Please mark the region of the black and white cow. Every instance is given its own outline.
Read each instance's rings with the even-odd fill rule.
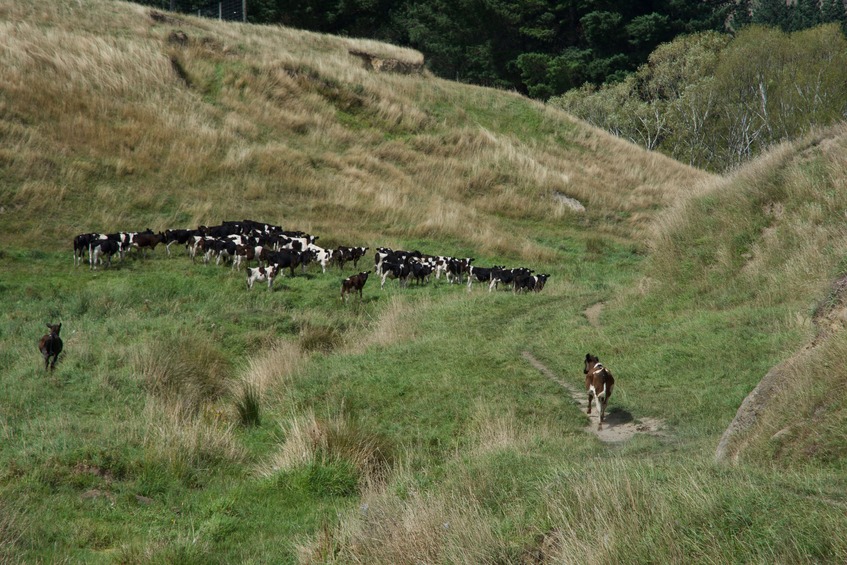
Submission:
[[[114,239],[107,238],[103,239],[98,239],[91,242],[89,248],[89,252],[90,270],[96,270],[98,262],[102,263],[102,258],[106,256],[106,267],[111,267],[111,259],[114,254],[120,252],[120,243]]]
[[[404,262],[395,262],[383,261],[381,264],[382,273],[381,282],[381,289],[383,289],[387,278],[396,279],[399,281],[401,287],[406,287],[412,271],[410,265]]]
[[[501,283],[505,286],[512,288],[516,278],[521,276],[530,275],[534,272],[530,269],[521,267],[522,268],[502,269],[494,269],[491,273],[491,278],[489,286],[489,291],[496,290]]]
[[[276,265],[271,265],[267,267],[247,267],[247,277],[246,282],[248,290],[252,289],[254,282],[262,282],[267,280],[268,284],[268,291],[272,290],[272,286],[278,272]]]
[[[366,254],[369,248],[367,247],[350,247],[340,246],[335,249],[334,258],[335,262],[338,264],[339,268],[343,270],[346,262],[352,261],[354,268],[357,268],[358,260]]]
[[[430,275],[433,273],[433,266],[427,262],[413,261],[411,264],[411,275],[418,284],[428,283]]]
[[[311,243],[308,247],[308,251],[311,251],[314,255],[314,259],[321,267],[323,273],[325,273],[327,268],[332,261],[336,260],[338,250],[326,249]]]
[[[100,239],[100,234],[93,232],[87,233],[76,235],[73,240],[74,256],[74,265],[77,266],[81,264],[84,259],[85,254],[89,252],[89,248],[92,241]]]
[[[471,265],[468,271],[468,285],[467,283],[468,292],[471,292],[474,281],[481,283],[490,283],[492,274],[496,270],[500,270],[504,268],[504,266],[496,266],[489,268],[478,267]]]

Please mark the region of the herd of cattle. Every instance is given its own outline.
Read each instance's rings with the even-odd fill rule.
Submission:
[[[113,255],[122,258],[131,248],[144,255],[162,243],[169,256],[173,243],[184,245],[192,261],[215,262],[229,262],[236,271],[244,264],[247,272],[246,286],[250,290],[256,282],[267,282],[270,291],[277,276],[283,276],[286,268],[293,277],[298,266],[304,272],[309,265],[318,264],[324,273],[332,265],[343,269],[351,261],[355,269],[369,247],[341,247],[326,249],[315,244],[318,238],[300,231],[285,231],[279,226],[247,220],[239,221],[226,221],[216,226],[201,226],[196,229],[178,229],[155,233],[149,229],[143,232],[120,232],[108,234],[88,233],[77,235],[73,241],[75,266],[81,265],[87,256],[90,269],[95,269],[100,265],[110,266]],[[381,247],[376,249],[373,271],[363,271],[342,280],[341,298],[346,300],[352,292],[360,295],[371,272],[380,278],[383,289],[387,279],[396,279],[403,288],[411,281],[421,284],[428,283],[433,274],[438,280],[443,274],[450,283],[466,284],[469,292],[474,283],[487,285],[490,292],[501,286],[520,292],[542,290],[550,274],[536,274],[529,268],[508,268],[504,266],[478,267],[472,264],[475,259],[423,254],[418,251],[400,251]],[[255,260],[255,268],[249,265]]]

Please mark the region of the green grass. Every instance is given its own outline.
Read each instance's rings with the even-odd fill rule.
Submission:
[[[111,2],[108,10],[80,10],[74,1],[42,7],[26,1],[5,8],[10,21],[34,19],[0,38],[10,58],[0,173],[0,226],[6,236],[0,261],[0,561],[165,562],[555,563],[591,559],[603,563],[845,562],[845,442],[843,313],[847,300],[837,281],[844,276],[844,131],[836,129],[782,148],[731,176],[699,187],[706,175],[599,134],[519,96],[422,77],[381,75],[350,67],[346,40],[276,28],[237,26],[186,17],[181,26],[192,39],[215,37],[210,50],[198,43],[180,51],[180,62],[196,86],[187,88],[172,73],[165,41],[173,25],[152,23],[146,10]],[[243,274],[158,251],[146,261],[132,257],[95,272],[71,264],[70,237],[85,231],[193,226],[238,217],[277,221],[321,235],[320,243],[394,247],[477,258],[478,265],[526,265],[553,276],[542,293],[517,295],[438,282],[404,289],[371,277],[360,300],[340,301],[341,272],[307,272],[247,291]],[[526,350],[579,389],[585,352],[596,354],[618,378],[610,410],[663,422],[663,433],[608,446],[585,432],[584,406],[524,360]],[[770,369],[814,339],[815,343],[757,426],[733,445],[734,465],[714,462],[715,447],[742,399]],[[36,345],[47,324],[60,321],[65,348],[56,371],[45,372]],[[585,214],[551,210],[550,192],[570,193],[588,206]],[[119,66],[126,85],[105,97],[96,87]],[[75,28],[103,31],[113,48],[94,49],[94,37]],[[586,308],[604,303],[597,327],[588,322]]]
[[[788,491],[779,484],[780,471],[759,470],[751,487],[747,468],[719,469],[710,464],[711,449],[745,394],[800,336],[776,323],[785,312],[740,306],[692,311],[685,292],[669,303],[663,294],[631,299],[644,259],[629,246],[597,238],[549,241],[563,261],[548,266],[554,277],[542,294],[517,295],[437,282],[401,290],[393,280],[381,292],[375,278],[365,288],[364,299],[343,305],[336,294],[341,274],[313,272],[279,280],[271,293],[261,285],[247,292],[241,273],[160,253],[146,261],[130,258],[98,272],[72,266],[69,254],[10,249],[2,266],[4,370],[2,491],[16,518],[7,530],[20,534],[13,549],[28,560],[57,559],[160,561],[297,560],[304,550],[342,561],[351,547],[338,537],[339,515],[345,524],[374,489],[361,486],[348,457],[325,459],[264,478],[254,472],[284,441],[284,424],[293,414],[313,409],[320,420],[342,417],[351,426],[378,435],[385,448],[397,454],[387,492],[406,499],[413,492],[431,493],[456,520],[472,520],[448,501],[469,499],[485,522],[471,538],[440,542],[441,550],[482,537],[493,541],[472,550],[513,562],[536,550],[539,535],[556,537],[570,488],[578,489],[580,472],[608,473],[639,486],[633,512],[645,513],[648,534],[639,542],[615,542],[605,555],[611,562],[630,555],[643,562],[655,554],[672,561],[695,548],[714,559],[827,558],[845,554],[842,545],[819,537],[839,526],[842,516]],[[531,350],[564,378],[579,387],[584,352],[599,353],[619,378],[613,408],[665,420],[666,437],[640,438],[610,449],[583,435],[581,411],[561,388],[530,367],[520,355]],[[247,361],[278,338],[294,341],[311,359],[283,388],[254,399],[262,420],[251,420],[239,412],[244,400],[235,384]],[[44,373],[35,346],[43,322],[61,320],[66,350],[56,372]],[[377,329],[390,304],[400,304],[400,324],[411,332],[361,350],[350,344]],[[155,431],[170,418],[208,444],[200,449],[170,429]],[[510,414],[503,443],[480,439],[503,414]],[[599,301],[608,302],[598,329],[587,324],[583,309]],[[705,507],[683,494],[692,474],[709,501]],[[792,541],[780,542],[772,529],[774,516],[793,527]],[[822,477],[800,475],[825,496],[838,496]],[[662,515],[648,510],[647,492],[660,500]],[[438,244],[420,239],[407,245],[431,250]],[[768,510],[767,518],[745,517],[760,505]],[[172,403],[192,406],[188,412],[170,413]],[[804,523],[799,516],[815,507],[814,519]],[[717,497],[742,479],[755,495],[738,486]],[[732,343],[732,355],[714,354]],[[165,380],[150,381],[153,368]],[[682,457],[693,465],[665,462]],[[176,441],[176,450],[156,444]]]

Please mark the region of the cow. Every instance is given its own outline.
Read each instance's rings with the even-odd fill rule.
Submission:
[[[102,256],[105,256],[107,260],[106,267],[111,267],[111,257],[120,251],[120,243],[113,239],[106,238],[92,241],[89,246],[90,271],[96,269],[98,261],[102,263]]]
[[[281,251],[268,253],[266,256],[268,264],[276,265],[278,271],[288,268],[292,277],[294,276],[294,268],[304,263],[304,255],[311,252],[306,251],[302,252],[287,250],[283,250]]]
[[[475,281],[482,283],[490,283],[492,272],[496,270],[500,270],[504,268],[504,266],[496,266],[489,268],[478,267],[471,265],[468,270],[468,281],[467,288],[468,292],[471,292],[473,283]]]
[[[418,262],[416,261],[411,263],[411,275],[418,284],[422,284],[429,281],[429,276],[433,273],[433,268],[431,264],[424,262]]]
[[[338,257],[338,250],[326,249],[322,248],[314,244],[310,244],[307,251],[311,251],[314,255],[315,260],[321,267],[323,273],[325,273],[328,265]]]
[[[548,274],[539,274],[537,275],[523,274],[515,277],[513,286],[514,292],[532,291],[536,292],[540,292],[543,288],[550,275]]]
[[[362,299],[362,292],[365,284],[371,271],[365,271],[348,277],[342,281],[341,292],[341,299],[345,302],[349,299],[349,295],[351,292],[358,293],[360,300]]]
[[[493,269],[491,273],[491,278],[489,286],[489,291],[496,290],[501,282],[506,286],[512,286],[516,278],[527,275],[530,275],[534,272],[530,269],[521,267],[522,268],[504,269]]]
[[[602,365],[597,357],[588,353],[585,358],[584,366],[585,382],[586,388],[588,392],[588,399],[587,414],[591,415],[592,402],[595,402],[599,415],[599,422],[598,429],[602,430],[602,424],[605,418],[605,411],[610,397],[611,397],[615,380],[610,371]]]
[[[195,236],[199,236],[200,232],[196,230],[180,229],[173,230],[169,229],[164,232],[164,242],[166,245],[166,250],[169,257],[171,255],[170,246],[174,243],[178,243],[186,246],[188,250],[190,240]]]
[[[246,262],[246,265],[249,266],[249,261],[258,260],[264,249],[264,247],[260,245],[255,246],[251,245],[239,245],[237,246],[232,268],[236,270],[240,270],[240,266],[242,262]]]
[[[246,282],[248,290],[251,290],[255,282],[262,282],[267,280],[268,284],[268,290],[271,291],[274,279],[275,279],[278,272],[276,265],[271,265],[267,267],[247,267],[247,277]]]
[[[446,271],[448,282],[453,285],[454,280],[458,280],[458,284],[462,284],[463,274],[468,273],[472,262],[476,259],[473,258],[451,258],[447,260],[447,267]]]
[[[333,257],[339,268],[343,270],[344,266],[347,261],[352,261],[354,268],[357,268],[358,260],[365,255],[369,248],[367,247],[348,247],[340,246],[335,249]]]
[[[386,260],[381,263],[382,276],[381,279],[381,289],[383,289],[387,278],[398,279],[401,287],[406,287],[411,273],[411,268],[409,264],[404,262],[398,263],[390,262]]]
[[[59,355],[62,351],[63,347],[63,343],[59,335],[61,329],[62,323],[57,324],[46,324],[50,332],[42,336],[39,342],[39,349],[44,359],[45,365],[45,372],[48,368],[54,370]],[[52,356],[52,364],[50,361]]]
[[[154,251],[157,245],[165,241],[165,234],[161,232],[157,234],[143,233],[135,234],[132,240],[132,246],[138,249],[139,253],[146,253],[148,249]],[[142,255],[143,257],[147,255]]]
[[[92,241],[100,239],[100,234],[96,233],[83,233],[85,234],[80,234],[74,237],[73,241],[74,255],[74,263],[75,267],[81,265],[83,260],[85,252],[89,251],[89,247]]]

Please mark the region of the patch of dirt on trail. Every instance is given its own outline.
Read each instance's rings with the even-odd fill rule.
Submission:
[[[600,316],[605,305],[602,301],[591,306],[585,310],[584,314],[588,321],[591,326],[596,328],[600,328]]]
[[[584,431],[593,435],[602,441],[609,443],[616,443],[628,440],[640,433],[656,436],[664,436],[662,420],[652,418],[644,418],[636,420],[631,413],[610,405],[606,413],[606,417],[601,430],[599,419],[596,409],[590,415],[586,415],[590,422]],[[528,351],[524,351],[522,355],[532,366],[545,376],[565,389],[582,410],[587,409],[587,392],[561,379],[550,369]]]

